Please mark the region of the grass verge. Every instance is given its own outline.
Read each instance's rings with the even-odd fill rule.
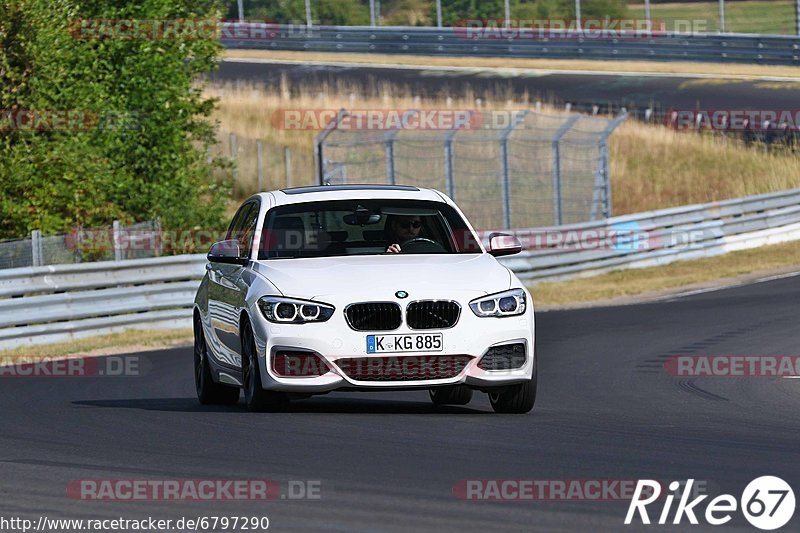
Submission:
[[[726,32],[793,35],[795,31],[794,22],[794,2],[786,0],[773,0],[769,1],[730,1],[724,3]],[[719,2],[676,2],[674,3],[651,3],[651,16],[654,21],[664,21],[668,29],[676,29],[675,21],[687,22],[696,21],[692,26],[696,31],[715,32],[720,29]],[[628,4],[629,17],[644,19],[644,4]],[[680,25],[676,28],[687,30],[690,26]]]
[[[620,270],[593,277],[556,282],[544,282],[534,285],[531,289],[536,305],[543,308],[572,305],[589,302],[613,303],[613,299],[638,296],[642,300],[669,293],[676,289],[686,290],[702,286],[734,284],[749,279],[748,275],[759,274],[766,276],[779,271],[785,271],[794,268],[800,270],[800,241],[790,242],[733,252],[716,257],[677,262],[669,265],[639,269]]]
[[[631,119],[619,127],[609,139],[614,214],[619,215],[689,204],[721,200],[800,187],[800,157],[788,150],[766,150],[763,145],[745,146],[741,141],[677,131],[658,125],[646,125]],[[230,153],[229,132],[235,132],[237,140],[237,173],[233,196],[239,201],[258,190],[256,138],[264,143],[264,169],[261,190],[270,190],[292,185],[310,185],[313,181],[313,140],[318,131],[283,129],[274,126],[273,115],[281,109],[297,109],[302,110],[351,108],[362,109],[473,109],[477,107],[474,97],[417,99],[404,87],[389,84],[376,87],[374,94],[359,94],[353,87],[320,85],[291,86],[284,78],[279,89],[271,91],[259,86],[214,86],[208,88],[207,95],[220,98],[214,117],[220,124],[220,153]],[[495,93],[484,96],[479,108],[496,110],[532,108],[528,94],[510,94],[500,86]],[[429,160],[408,160],[407,175],[424,177],[432,173]],[[291,177],[287,180],[283,146],[288,146],[292,152]],[[564,113],[543,105],[543,112],[550,114]],[[468,217],[478,216],[474,222],[481,220],[479,214],[469,212]]]
[[[503,58],[425,56],[308,52],[226,49],[222,55],[223,58],[276,59],[309,62],[341,62],[433,67],[440,66],[449,66],[479,68],[507,68],[553,70],[569,70],[607,72],[630,72],[641,73],[714,75],[727,78],[743,78],[782,77],[796,79],[800,76],[797,67],[719,63],[635,61],[567,60]]]
[[[192,344],[192,329],[173,329],[171,330],[133,330],[106,335],[85,338],[67,342],[25,347],[0,351],[0,362],[28,357],[65,357],[94,356],[140,352]]]

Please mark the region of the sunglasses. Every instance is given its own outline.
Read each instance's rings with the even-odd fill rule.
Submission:
[[[408,229],[412,228],[417,229],[421,227],[421,225],[422,225],[420,221],[408,221],[404,222],[399,222],[398,224],[400,228],[404,229]]]

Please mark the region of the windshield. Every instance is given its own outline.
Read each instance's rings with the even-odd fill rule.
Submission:
[[[390,246],[397,245],[404,254],[435,254],[482,253],[477,238],[460,215],[449,205],[439,202],[399,200],[341,200],[335,201],[294,204],[276,207],[266,213],[258,255],[259,259],[271,259],[385,254]]]

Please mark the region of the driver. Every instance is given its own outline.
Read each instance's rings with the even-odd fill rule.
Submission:
[[[392,218],[389,222],[388,227],[390,235],[388,240],[391,244],[387,247],[386,252],[391,253],[400,253],[401,249],[400,244],[415,238],[419,237],[422,228],[422,224],[420,216],[398,216]]]

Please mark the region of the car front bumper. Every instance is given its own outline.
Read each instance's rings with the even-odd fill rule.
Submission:
[[[403,388],[408,389],[464,384],[477,389],[485,389],[518,383],[531,379],[534,366],[534,313],[530,304],[525,313],[516,317],[488,318],[477,317],[465,305],[457,324],[449,329],[427,330],[411,330],[404,326],[389,332],[355,331],[349,327],[341,313],[336,313],[328,322],[303,324],[277,324],[269,322],[259,313],[252,318],[258,354],[263,388],[269,390],[301,393],[321,393],[342,389],[378,390]],[[348,374],[347,368],[353,368],[351,359],[394,358],[401,363],[409,357],[430,362],[452,360],[453,356],[466,356],[470,359],[457,373],[441,378],[416,379],[391,375],[377,379],[359,379]],[[411,335],[442,333],[443,346],[441,351],[418,351],[405,353],[367,353],[367,336],[373,334]],[[289,351],[313,353],[322,360],[329,370],[322,375],[309,377],[287,377],[278,375],[273,367],[273,359],[277,353]],[[525,352],[524,362],[520,367],[497,370],[485,370],[479,366],[482,357],[493,347],[508,344],[523,344]]]

